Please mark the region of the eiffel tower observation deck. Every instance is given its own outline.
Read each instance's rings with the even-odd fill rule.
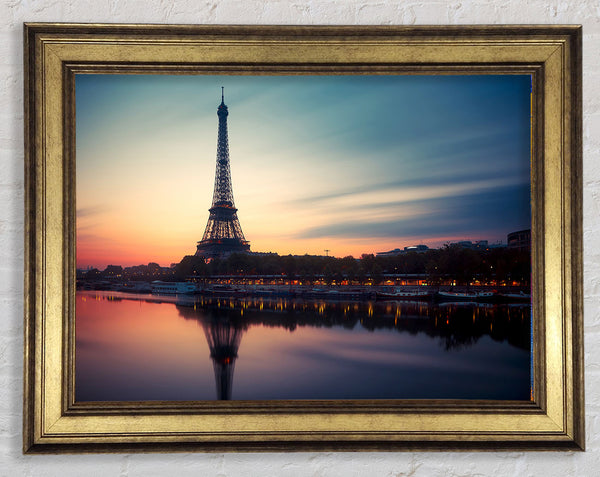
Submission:
[[[219,121],[215,181],[212,205],[209,210],[210,214],[202,240],[198,242],[196,256],[204,257],[205,259],[222,258],[237,252],[247,252],[250,248],[249,242],[245,238],[240,225],[234,202],[231,179],[227,125],[228,109],[224,102],[224,88],[222,88],[222,101],[217,110]]]

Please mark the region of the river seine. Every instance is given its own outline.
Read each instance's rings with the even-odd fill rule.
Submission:
[[[348,302],[271,298],[163,297],[99,291],[78,291],[76,298],[76,334],[75,383],[76,401],[216,400],[343,399],[476,399],[529,400],[531,394],[530,305],[377,301],[369,302]]]

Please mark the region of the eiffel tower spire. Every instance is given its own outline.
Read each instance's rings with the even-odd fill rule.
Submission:
[[[226,257],[232,253],[249,251],[250,246],[243,233],[237,215],[237,209],[234,203],[231,179],[227,125],[228,109],[224,102],[224,90],[222,86],[222,101],[217,110],[219,121],[215,181],[212,205],[209,210],[210,214],[202,240],[198,242],[196,255],[209,259],[217,257]]]

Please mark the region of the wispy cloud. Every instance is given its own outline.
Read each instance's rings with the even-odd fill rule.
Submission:
[[[111,209],[105,205],[93,205],[95,206],[90,206],[79,208],[77,209],[76,214],[77,218],[81,219],[91,217],[97,216],[108,213]]]
[[[302,197],[289,202],[296,204],[324,202],[349,197],[356,199],[356,205],[361,207],[361,198],[366,200],[371,192],[386,193],[396,197],[400,196],[406,198],[392,203],[399,204],[421,199],[425,197],[435,197],[460,194],[503,187],[510,185],[529,184],[528,177],[519,176],[507,177],[497,177],[490,179],[479,179],[476,174],[465,173],[459,177],[452,177],[436,175],[425,178],[402,179],[362,185],[336,191],[331,193]]]
[[[413,202],[419,205],[420,213],[413,212],[409,217],[402,217],[402,207],[407,202],[402,202],[372,205],[359,205],[362,209],[372,210],[377,207],[385,207],[392,211],[392,216],[386,220],[335,221],[302,230],[297,234],[297,238],[342,237],[428,237],[435,238],[447,235],[455,235],[458,229],[466,236],[475,234],[480,238],[503,237],[509,232],[526,226],[530,216],[530,208],[528,203],[529,187],[514,185],[496,189],[479,191],[467,194],[419,199]],[[507,220],[504,211],[507,207],[514,210],[511,218]],[[399,211],[395,217],[393,211]]]

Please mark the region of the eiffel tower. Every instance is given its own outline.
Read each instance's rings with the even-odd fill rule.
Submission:
[[[228,109],[224,102],[224,90],[222,86],[222,101],[217,110],[219,121],[216,166],[215,181],[212,205],[209,210],[210,214],[202,240],[198,242],[196,256],[202,257],[207,260],[226,257],[232,253],[249,251],[250,246],[243,233],[237,215],[237,209],[234,203],[231,179],[228,141],[227,124]]]

